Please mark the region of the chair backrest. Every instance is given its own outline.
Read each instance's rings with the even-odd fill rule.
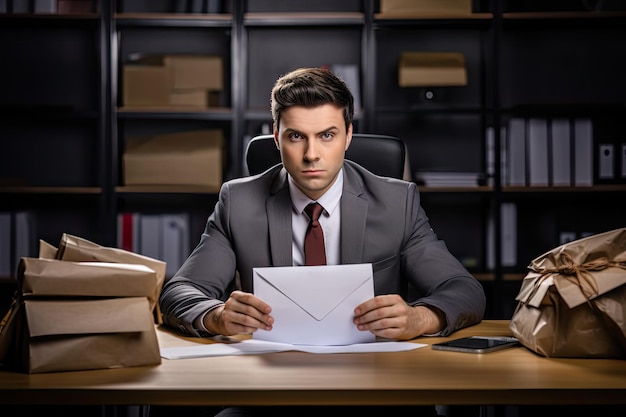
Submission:
[[[357,163],[375,174],[395,178],[402,179],[404,174],[405,154],[405,143],[398,138],[392,136],[372,134],[360,134],[354,133],[350,147],[346,153],[345,158]],[[258,174],[281,162],[280,154],[274,142],[274,138],[272,134],[256,136],[250,141],[245,152],[246,164],[250,175]]]

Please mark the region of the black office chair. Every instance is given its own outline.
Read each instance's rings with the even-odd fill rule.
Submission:
[[[360,134],[354,133],[352,139],[351,145],[346,153],[345,158],[359,164],[377,175],[386,176],[401,179],[404,177],[406,154],[404,142],[400,139],[392,136],[372,134]],[[246,164],[250,175],[258,174],[281,162],[280,154],[275,144],[273,135],[259,135],[250,140],[245,151]]]

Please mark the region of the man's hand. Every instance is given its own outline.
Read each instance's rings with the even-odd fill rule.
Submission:
[[[274,319],[271,315],[271,307],[253,294],[240,291],[233,291],[224,305],[211,311],[204,319],[206,328],[212,333],[227,336],[244,333],[253,333],[258,329],[271,330]]]
[[[400,340],[408,340],[426,334],[437,333],[443,328],[444,324],[438,313],[425,306],[409,306],[398,294],[377,296],[357,306],[355,310],[354,323],[360,331],[369,331],[375,335],[386,338]]]

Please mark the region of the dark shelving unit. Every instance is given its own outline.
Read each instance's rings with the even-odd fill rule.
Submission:
[[[626,7],[614,1],[603,2],[603,10],[586,9],[584,2],[473,1],[473,14],[410,13],[399,15],[381,14],[379,0],[316,1],[222,0],[219,14],[174,13],[174,2],[163,0],[100,0],[89,15],[0,15],[0,47],[5,63],[0,70],[3,93],[0,99],[0,212],[30,211],[36,238],[55,243],[65,231],[111,247],[117,243],[117,214],[126,211],[153,213],[183,210],[191,215],[190,247],[194,247],[217,198],[216,189],[193,186],[127,186],[123,184],[122,157],[127,140],[134,136],[188,129],[221,128],[226,136],[224,180],[246,175],[242,156],[248,139],[271,126],[269,94],[276,77],[299,66],[351,64],[360,68],[359,90],[362,106],[356,112],[355,131],[399,136],[407,143],[412,181],[416,171],[486,171],[486,130],[494,128],[495,170],[492,183],[475,187],[420,187],[423,204],[437,233],[484,285],[489,301],[488,318],[509,318],[528,262],[559,244],[558,234],[566,230],[582,234],[623,227],[622,212],[613,201],[626,191],[626,178],[600,179],[594,172],[594,185],[587,187],[510,187],[501,168],[501,150],[507,138],[500,131],[514,117],[572,118],[587,117],[593,120],[595,138],[618,145],[626,143],[626,129],[619,123],[626,114],[626,77],[622,76],[626,57]],[[219,106],[202,110],[125,107],[121,94],[123,86],[122,67],[129,54],[134,53],[208,53],[223,57],[224,85]],[[469,84],[460,87],[406,88],[398,86],[398,57],[402,51],[452,51],[464,53]],[[517,264],[503,267],[499,251],[490,252],[491,243],[497,248],[502,244],[500,205],[515,202],[518,211]],[[0,278],[9,287],[14,284],[14,276]],[[33,241],[31,257],[37,254],[37,244]]]

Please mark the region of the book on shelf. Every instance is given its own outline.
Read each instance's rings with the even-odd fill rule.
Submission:
[[[118,222],[117,247],[123,249],[166,262],[166,275],[170,277],[176,273],[189,254],[189,218],[187,214],[183,213],[151,214],[133,213],[119,213]]]

